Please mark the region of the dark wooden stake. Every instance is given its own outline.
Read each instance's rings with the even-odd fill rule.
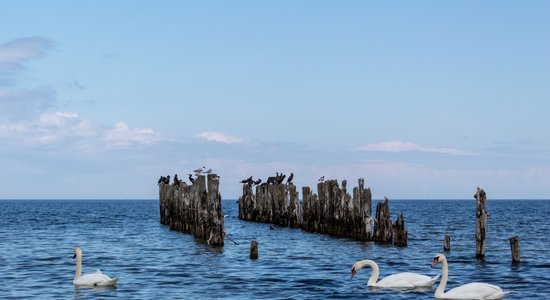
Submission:
[[[484,244],[486,236],[487,219],[486,202],[486,194],[484,190],[478,187],[475,195],[476,201],[476,258],[483,259],[485,255],[485,249]]]
[[[393,229],[389,208],[389,199],[385,197],[385,200],[377,203],[376,212],[376,220],[374,230],[374,240],[380,243],[391,244],[393,239]]]
[[[514,236],[509,238],[511,250],[512,259],[512,263],[519,263],[520,261],[520,247],[519,238],[518,236]]]
[[[407,246],[407,232],[405,229],[405,225],[404,221],[403,212],[399,213],[393,227],[394,231],[394,245],[401,247],[403,247]]]
[[[446,234],[444,238],[444,242],[443,247],[444,251],[445,251],[449,252],[450,250],[450,236]]]
[[[250,259],[258,259],[258,242],[256,240],[252,240],[251,242],[250,251]]]

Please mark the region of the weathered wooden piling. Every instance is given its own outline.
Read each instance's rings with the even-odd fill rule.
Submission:
[[[485,243],[487,222],[486,199],[486,194],[484,190],[478,187],[475,195],[476,203],[476,258],[480,259],[484,258],[485,254]]]
[[[309,231],[354,238],[361,240],[372,240],[371,193],[370,189],[364,189],[364,179],[358,179],[358,186],[353,189],[353,197],[347,193],[347,181],[342,181],[342,188],[339,187],[337,180],[328,180],[317,184],[317,194],[313,194],[309,187],[302,187],[302,202],[300,206],[299,196],[293,183],[283,184],[268,184],[257,186],[255,196],[252,192],[252,187],[246,183],[243,187],[243,194],[239,199],[239,218],[243,220],[270,223],[282,226],[289,226],[293,228],[300,228]]]
[[[376,210],[376,220],[374,230],[374,241],[385,244],[391,244],[393,240],[393,231],[389,208],[389,199],[385,197],[385,200],[377,203]]]
[[[224,246],[224,222],[221,204],[221,196],[219,192],[219,177],[215,174],[210,174],[206,177],[202,175],[197,177],[192,185],[188,185],[183,182],[177,185],[172,185],[160,182],[159,189],[160,223],[170,226],[170,229],[184,232],[192,234],[200,239],[204,240],[211,246]]]
[[[450,236],[446,234],[444,238],[443,249],[443,250],[448,252],[449,250],[450,252]]]
[[[258,259],[258,242],[256,240],[252,240],[251,243],[250,249],[250,253],[249,255],[250,259]]]
[[[402,212],[398,214],[396,221],[393,225],[394,235],[394,245],[401,247],[403,247],[407,246],[407,231],[405,230],[405,226],[403,214]]]
[[[520,247],[519,238],[518,236],[514,236],[509,238],[510,244],[511,249],[512,263],[519,263],[520,261]]]

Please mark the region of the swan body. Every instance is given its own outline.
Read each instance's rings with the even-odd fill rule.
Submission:
[[[390,275],[377,282],[379,274],[379,269],[377,263],[371,260],[362,260],[354,264],[352,268],[352,279],[358,271],[365,266],[371,267],[372,273],[367,283],[367,285],[371,287],[390,288],[411,288],[409,289],[424,287],[429,287],[435,283],[439,278],[440,274],[433,277],[415,273],[406,272]]]
[[[104,274],[98,269],[95,273],[89,274],[81,275],[82,265],[82,251],[80,247],[74,249],[74,254],[73,258],[76,258],[76,269],[73,284],[77,286],[84,286],[107,287],[111,287],[115,286],[119,276],[112,278]]]
[[[432,267],[438,263],[442,263],[442,277],[434,296],[438,299],[444,298],[445,299],[501,299],[512,292],[510,291],[504,291],[498,286],[486,283],[475,282],[462,285],[445,292],[448,276],[448,264],[446,258],[443,254],[437,254],[433,260]]]

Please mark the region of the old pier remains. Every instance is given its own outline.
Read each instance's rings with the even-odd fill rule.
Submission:
[[[207,176],[199,175],[190,186],[183,182],[172,185],[168,183],[160,182],[159,187],[160,223],[167,225],[173,230],[179,231],[192,234],[198,238],[204,240],[211,246],[224,246],[224,220],[221,203],[221,196],[219,192],[219,177],[215,174],[208,174]]]
[[[309,187],[302,187],[302,200],[300,204],[298,192],[295,185],[291,183],[285,184],[280,183],[258,185],[254,194],[252,184],[243,184],[243,193],[239,200],[239,218],[243,220],[267,223],[294,228],[300,228],[307,231],[316,232],[368,241],[373,240],[373,222],[371,205],[372,201],[372,194],[370,188],[364,188],[364,179],[360,178],[357,186],[353,188],[353,197],[347,192],[347,181],[343,179],[341,188],[336,180],[326,180],[317,184],[317,193],[313,193]],[[388,225],[388,230],[392,233],[394,226],[390,220],[389,209],[380,222]],[[404,245],[406,245],[406,233],[404,229],[404,221],[401,219],[396,226],[404,230],[399,236],[401,240],[405,239]]]

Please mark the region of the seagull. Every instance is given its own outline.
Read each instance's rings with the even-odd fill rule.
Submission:
[[[325,176],[321,176],[318,180],[319,182],[323,182],[325,178],[323,177]]]
[[[212,169],[207,169],[209,170],[204,171],[204,174],[210,174],[212,171]]]

